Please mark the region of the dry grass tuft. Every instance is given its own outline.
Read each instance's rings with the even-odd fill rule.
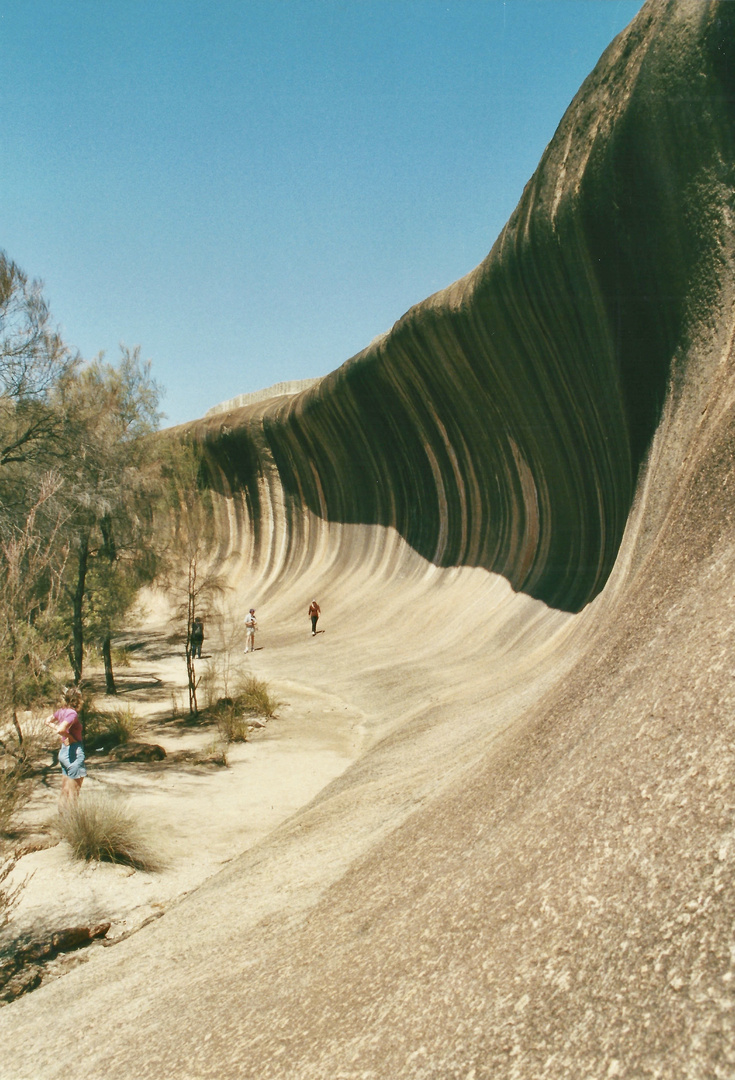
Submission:
[[[221,698],[209,706],[207,712],[216,722],[220,738],[224,743],[245,742],[256,717],[271,718],[282,703],[275,699],[271,693],[266,682],[251,675],[242,677],[238,684],[235,696]]]
[[[30,875],[14,885],[10,886],[5,884],[24,852],[16,850],[4,853],[0,858],[0,930],[4,929],[10,920],[12,912],[17,903],[22,890],[30,879]]]
[[[58,827],[60,834],[69,844],[76,858],[91,861],[101,861],[126,864],[140,870],[153,871],[162,869],[162,861],[151,849],[148,838],[123,801],[96,794],[84,794],[76,804],[71,804],[59,814]]]
[[[238,685],[234,700],[235,706],[242,712],[257,716],[273,717],[276,711],[283,702],[279,701],[273,697],[266,682],[250,675],[243,678]]]
[[[213,711],[216,717],[218,732],[221,740],[226,743],[247,741],[248,731],[247,720],[238,709],[235,703],[224,702],[217,705]]]
[[[84,722],[84,739],[88,748],[93,748],[95,743],[99,743],[108,748],[134,741],[144,725],[144,720],[128,705],[121,705],[108,710],[91,710],[87,712]]]

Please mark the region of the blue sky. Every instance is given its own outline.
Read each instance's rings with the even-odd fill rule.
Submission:
[[[641,7],[640,0],[23,0],[0,0],[2,183],[0,187],[0,246],[32,276],[43,279],[54,315],[68,341],[88,358],[102,350],[116,361],[119,341],[139,345],[166,391],[162,405],[171,424],[194,418],[221,400],[280,381],[323,375],[357,352],[415,303],[466,273],[484,258],[515,205],[570,100],[605,48]]]

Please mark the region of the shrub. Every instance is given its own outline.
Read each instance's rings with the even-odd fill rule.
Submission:
[[[234,698],[234,703],[237,709],[248,714],[271,718],[282,703],[274,698],[269,691],[268,684],[254,676],[250,675],[245,677],[238,685],[236,694]]]
[[[14,885],[10,886],[4,883],[15,868],[24,851],[15,850],[0,856],[0,932],[8,924],[13,909],[16,905],[22,890],[30,879],[30,875]]]
[[[216,708],[217,701],[221,691],[221,681],[217,665],[214,659],[210,659],[207,663],[201,676],[199,682],[203,696],[204,706],[205,710],[210,711]]]
[[[30,787],[24,778],[23,772],[18,763],[15,759],[9,758],[0,765],[0,834],[7,835],[10,829],[11,821],[15,814],[28,799],[30,792]]]
[[[246,719],[238,709],[234,702],[225,701],[217,704],[214,711],[216,718],[218,731],[221,739],[226,743],[247,741],[248,727]]]
[[[17,768],[21,776],[26,777],[33,773],[43,760],[50,752],[58,747],[59,743],[58,737],[45,722],[42,718],[35,716],[22,720],[23,743],[17,749]]]
[[[118,706],[108,711],[89,710],[84,719],[84,738],[86,746],[93,748],[95,744],[100,744],[106,749],[135,740],[143,725],[144,721],[130,706]]]
[[[71,803],[59,814],[58,827],[60,834],[69,844],[75,857],[81,859],[126,864],[138,869],[151,871],[160,869],[161,862],[151,849],[147,838],[139,824],[135,820],[124,802],[97,794],[86,794],[75,803]]]

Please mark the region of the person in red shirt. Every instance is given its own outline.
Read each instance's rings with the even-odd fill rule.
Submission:
[[[58,757],[59,763],[62,769],[62,785],[59,805],[61,810],[70,803],[75,803],[78,798],[83,780],[86,775],[85,758],[82,737],[82,727],[78,712],[82,704],[82,695],[76,687],[68,687],[64,693],[64,706],[56,711],[52,716],[47,718],[46,723],[55,728],[62,742]]]
[[[308,614],[311,620],[312,632],[312,636],[315,636],[317,623],[320,613],[320,608],[315,598],[309,607]]]

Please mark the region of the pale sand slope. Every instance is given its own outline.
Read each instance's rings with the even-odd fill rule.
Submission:
[[[366,752],[307,806],[140,932],[0,1012],[0,1030],[14,1050],[1,1061],[3,1078],[52,1078],[68,1073],[70,1002],[74,1011],[74,1072],[83,1078],[380,1078],[642,1076],[725,1080],[733,1064],[731,923],[735,890],[732,588],[735,563],[733,430],[735,409],[731,337],[714,372],[706,421],[696,400],[667,411],[609,588],[578,617],[552,612],[481,570],[437,570],[388,535],[392,572],[370,578],[344,554],[334,584],[344,599],[332,606],[305,580],[259,602],[257,583],[239,601],[259,607],[263,651],[247,662],[277,685],[280,676],[337,696],[362,715]],[[324,601],[324,634],[312,641],[304,611],[314,592]],[[341,529],[341,551],[360,547]]]
[[[176,759],[183,752],[204,750],[218,739],[215,725],[188,726],[183,716],[172,720],[171,698],[185,702],[185,665],[181,648],[167,644],[148,622],[136,640],[150,644],[135,652],[131,667],[118,672],[118,699],[99,699],[103,708],[129,703],[147,724],[136,738],[163,746],[169,758],[161,763],[119,763],[90,756],[82,798],[94,793],[123,798],[148,835],[150,848],[163,861],[161,872],[149,873],[94,862],[87,864],[72,859],[66,842],[21,858],[10,883],[28,879],[5,937],[27,934],[46,935],[65,926],[112,921],[108,941],[126,933],[165,910],[170,901],[193,888],[222,865],[258,841],[313,796],[357,756],[363,741],[362,716],[346,702],[287,678],[278,678],[279,707],[277,717],[251,734],[248,744],[234,743],[228,749],[228,769]],[[35,783],[32,800],[20,817],[26,836],[39,828],[45,833],[55,817],[61,773],[55,768],[43,785]],[[244,667],[256,667],[246,662],[240,647],[237,658]]]
[[[112,786],[128,794],[132,806],[151,822],[168,855],[170,865],[162,874],[131,874],[114,867],[80,868],[70,861],[64,845],[29,856],[23,863],[37,870],[18,915],[21,926],[48,918],[48,907],[66,924],[72,911],[88,919],[113,918],[117,935],[165,909],[174,897],[192,888],[234,856],[250,848],[244,886],[217,875],[240,930],[286,910],[292,913],[312,903],[376,837],[390,832],[437,789],[453,783],[518,711],[533,703],[558,673],[557,648],[574,633],[573,618],[513,592],[505,581],[482,570],[440,570],[421,559],[393,534],[386,533],[383,546],[392,552],[388,585],[364,569],[361,558],[340,567],[350,585],[340,604],[320,595],[324,613],[315,639],[310,636],[306,609],[314,588],[292,587],[257,605],[260,622],[256,654],[242,659],[243,666],[264,678],[289,705],[245,746],[234,751],[229,770],[155,764],[92,768],[86,789]],[[221,902],[191,894],[155,926],[183,917],[185,939],[211,942],[231,933]],[[166,683],[155,692],[154,706],[167,697],[169,685],[183,686],[181,657],[165,656],[157,662],[139,658],[131,674],[154,673]],[[93,971],[124,963],[129,972],[132,937],[110,949],[97,951],[83,968],[93,979],[96,1004],[101,990]],[[182,736],[159,722],[150,734],[170,751],[211,741],[211,733]],[[80,989],[70,986],[73,973],[33,994],[44,1017],[49,1006],[41,996],[60,988],[62,1002],[72,997],[81,1009]],[[148,941],[140,986],[125,993],[128,1001],[146,986],[157,994],[151,955],[162,947]],[[287,824],[276,827],[365,752],[367,756]],[[54,1075],[55,1063],[33,1058],[27,1075]],[[21,1061],[4,1061],[0,1075],[24,1075]],[[363,543],[350,545],[339,530],[341,550],[363,551]],[[119,974],[100,975],[109,988],[118,987]],[[53,790],[43,797],[43,812],[53,812]],[[148,633],[161,619],[160,610],[148,619]],[[101,1067],[89,1061],[92,1076]],[[243,594],[242,609],[252,602]],[[149,925],[136,938],[155,930]]]
[[[5,1076],[139,1078],[215,1077],[219,1080],[547,1080],[608,1077],[730,1080],[735,1070],[733,899],[735,895],[735,601],[735,241],[732,206],[735,153],[735,4],[653,0],[613,44],[570,108],[490,259],[462,282],[411,310],[383,340],[305,393],[189,426],[185,434],[201,442],[214,498],[212,554],[226,574],[238,606],[255,605],[265,634],[253,665],[349,703],[364,729],[363,753],[309,804],[143,930],[0,1013]],[[313,643],[305,627],[307,604],[314,594],[323,603],[325,635]],[[412,553],[390,525],[432,562],[465,569],[437,569]],[[539,599],[573,611],[595,598],[577,617],[548,610]],[[538,598],[514,595],[492,568]]]

